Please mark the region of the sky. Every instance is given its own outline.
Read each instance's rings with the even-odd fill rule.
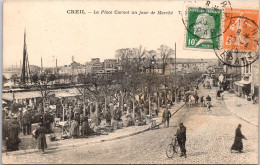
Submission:
[[[177,48],[177,58],[217,58],[213,51],[197,50],[190,50],[185,48],[184,44],[186,31],[181,16],[178,11],[181,11],[184,3],[183,1],[101,1],[46,1],[19,1],[8,1],[4,2],[3,24],[3,67],[20,65],[23,53],[24,32],[26,28],[26,39],[29,61],[30,65],[41,65],[41,57],[43,60],[43,67],[50,67],[55,66],[55,60],[58,59],[58,66],[67,65],[71,63],[73,55],[75,61],[83,64],[93,58],[99,58],[102,60],[110,58],[115,58],[115,50],[122,48],[135,48],[141,45],[147,50],[157,50],[163,44],[173,48],[176,42]],[[155,11],[155,14],[140,15],[124,14],[126,15],[114,14],[93,14],[94,10],[97,11],[105,10],[114,12],[115,10],[122,11],[149,11],[147,12]],[[66,10],[84,10],[86,14],[68,14]],[[158,10],[165,12],[169,11],[174,14],[169,15],[157,15]],[[245,4],[249,6],[259,6],[259,2]],[[238,6],[238,2],[231,3]]]

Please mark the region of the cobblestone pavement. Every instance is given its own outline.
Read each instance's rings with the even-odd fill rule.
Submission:
[[[43,155],[40,153],[25,154],[17,155],[3,155],[2,157],[3,163],[73,163],[159,163],[167,163],[172,164],[187,163],[191,164],[198,163],[251,164],[257,164],[258,160],[258,128],[240,119],[232,114],[225,106],[224,100],[215,100],[215,89],[209,90],[202,89],[199,93],[200,96],[209,94],[213,98],[211,111],[207,111],[206,107],[188,107],[186,106],[176,113],[171,120],[169,128],[162,128],[150,131],[137,135],[117,140],[64,148],[59,148],[47,151],[47,154]],[[187,152],[187,158],[179,157],[175,157],[172,159],[166,158],[165,149],[170,142],[170,137],[176,132],[178,124],[181,120],[187,128],[187,140],[186,144]],[[244,153],[231,153],[230,148],[234,140],[235,130],[239,123],[242,124],[242,133],[246,136],[248,140],[243,141],[244,145]]]
[[[259,104],[253,104],[252,101],[248,101],[244,98],[240,98],[235,96],[235,94],[232,94],[226,93],[224,99],[225,103],[227,107],[231,112],[235,114],[239,117],[240,117],[252,124],[256,126],[258,126],[258,120]]]

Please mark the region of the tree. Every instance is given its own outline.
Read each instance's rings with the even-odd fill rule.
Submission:
[[[10,78],[10,80],[14,82],[15,83],[16,83],[18,76],[17,74],[12,74]]]
[[[143,67],[144,59],[145,61],[148,52],[141,46],[137,47],[139,48],[128,48],[120,49],[116,51],[116,57],[120,59],[121,64],[123,68],[123,69],[127,75],[131,75],[135,73],[139,73]]]
[[[96,120],[96,124],[98,125],[97,119],[98,117],[98,102],[102,101],[104,97],[105,103],[106,101],[106,96],[109,95],[109,90],[111,83],[111,79],[108,78],[107,75],[103,75],[90,73],[88,74],[79,74],[79,80],[80,86],[76,87],[81,94],[84,108],[84,114],[86,114],[86,101],[87,99],[92,101],[95,102],[95,115],[93,116]],[[90,114],[92,118],[92,114],[90,110]]]
[[[165,74],[165,69],[167,64],[167,60],[170,59],[170,58],[174,53],[173,49],[172,49],[169,47],[165,45],[161,45],[158,50],[158,54],[161,61],[162,59],[163,74]]]
[[[54,83],[52,82],[55,81],[55,75],[51,74],[46,74],[44,73],[39,75],[36,74],[32,75],[31,78],[32,83],[34,83],[39,91],[40,91],[42,97],[43,103],[44,104],[45,104],[48,97],[51,92],[50,90],[51,88],[49,86]]]
[[[144,60],[148,53],[142,46],[137,47],[139,48],[133,48],[133,55],[132,53],[133,65],[131,66],[134,66],[133,71],[137,73],[140,71],[143,65]]]
[[[122,66],[122,68],[123,70],[127,72],[126,73],[130,71],[132,67],[132,62],[133,50],[129,48],[123,48],[116,51],[116,56],[119,60],[120,58],[120,62]]]

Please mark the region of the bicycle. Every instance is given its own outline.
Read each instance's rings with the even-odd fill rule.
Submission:
[[[172,158],[173,156],[178,154],[180,151],[180,149],[178,145],[177,138],[178,137],[173,137],[175,138],[172,138],[171,142],[166,148],[166,155],[168,158]]]

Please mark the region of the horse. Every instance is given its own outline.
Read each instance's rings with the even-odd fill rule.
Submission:
[[[195,102],[195,97],[193,95],[189,95],[188,104],[189,102],[189,107],[193,107],[192,106]]]

